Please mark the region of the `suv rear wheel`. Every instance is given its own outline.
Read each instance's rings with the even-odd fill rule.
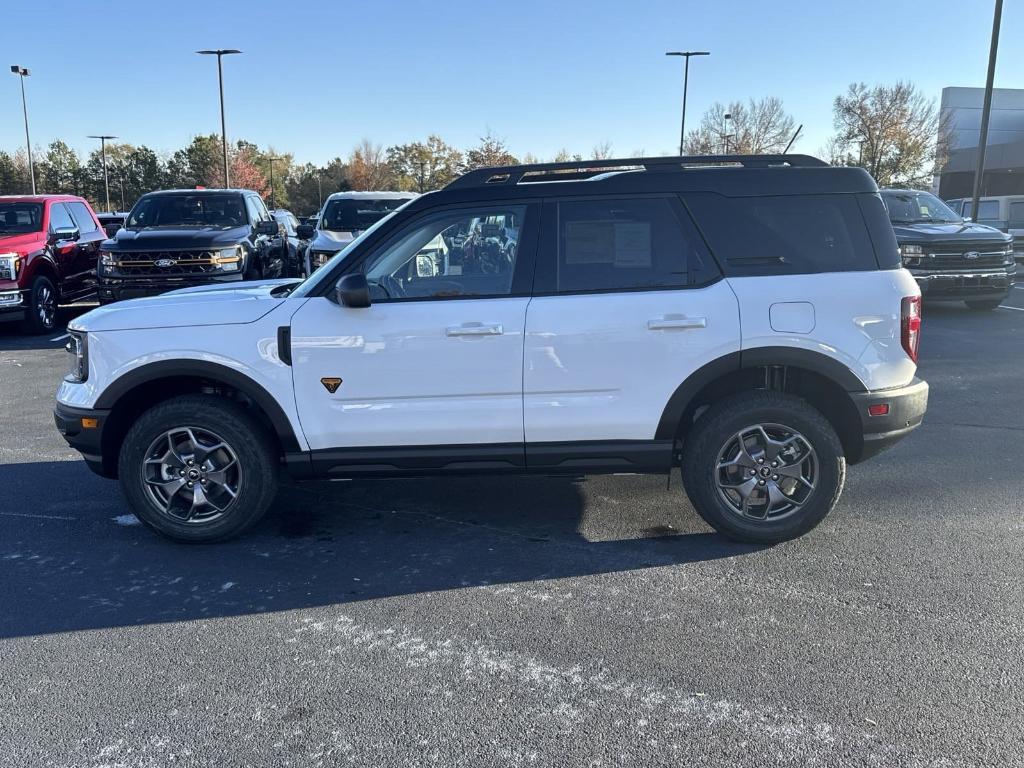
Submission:
[[[33,334],[40,334],[52,332],[56,326],[56,320],[58,303],[56,290],[52,281],[44,276],[38,276],[33,281],[29,290],[25,319],[26,330]]]
[[[800,398],[783,393],[760,391],[733,396],[716,403],[700,417],[685,442],[682,470],[684,486],[698,514],[715,529],[730,538],[751,543],[770,544],[798,537],[815,527],[837,503],[845,478],[845,457],[836,432],[824,416]]]
[[[256,523],[271,505],[276,491],[277,467],[273,445],[266,431],[243,406],[213,395],[185,395],[159,404],[142,414],[124,438],[119,459],[119,476],[124,492],[132,508],[141,521],[164,536],[181,542],[200,543],[223,540],[235,536]]]

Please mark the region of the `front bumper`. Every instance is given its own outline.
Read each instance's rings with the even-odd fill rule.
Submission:
[[[103,454],[103,433],[110,414],[110,410],[84,409],[74,408],[58,402],[54,409],[54,419],[57,429],[71,447],[80,452],[86,463],[93,472],[105,478],[116,478],[116,459],[108,457],[105,462]]]
[[[156,295],[183,288],[224,283],[241,282],[245,275],[240,271],[221,275],[199,275],[168,278],[124,278],[101,275],[97,292],[100,302],[110,302]]]
[[[0,317],[7,313],[16,313],[20,314],[24,312],[27,306],[27,292],[18,288],[6,289],[0,289]]]
[[[1005,297],[1016,280],[1017,269],[1015,265],[1000,269],[995,269],[955,272],[929,272],[910,270],[921,290],[923,297],[938,299],[981,299]]]
[[[848,458],[849,463],[856,463],[872,457],[901,440],[921,424],[927,408],[929,387],[926,381],[915,378],[909,385],[890,389],[849,393],[861,420],[863,440],[859,454]],[[870,407],[888,405],[887,413],[875,416],[870,414]]]

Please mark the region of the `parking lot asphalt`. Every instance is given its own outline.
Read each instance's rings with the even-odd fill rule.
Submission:
[[[852,469],[840,505],[818,529],[802,539],[767,549],[731,544],[711,532],[686,503],[677,474],[667,489],[665,477],[499,478],[332,483],[289,488],[254,533],[226,544],[191,548],[159,540],[133,519],[115,483],[94,477],[52,428],[52,395],[67,363],[59,336],[22,338],[11,325],[0,327],[0,764],[13,766],[654,765],[804,766],[1019,765],[1024,758],[1024,523],[1024,407],[1024,290],[1015,288],[1005,308],[987,314],[926,304],[921,373],[932,385],[925,426],[888,453]]]

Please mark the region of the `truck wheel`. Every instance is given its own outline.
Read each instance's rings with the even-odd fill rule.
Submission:
[[[243,276],[243,280],[259,280],[263,278],[263,270],[254,254],[249,257],[250,262]]]
[[[965,303],[969,309],[979,311],[989,311],[998,307],[1004,299],[989,299],[985,300],[966,300]]]
[[[24,324],[27,332],[33,334],[49,333],[55,329],[57,312],[57,295],[55,287],[48,277],[38,276],[33,280],[29,292]]]
[[[843,449],[833,427],[822,414],[798,397],[777,392],[755,391],[729,397],[710,407],[693,426],[684,446],[682,473],[684,487],[695,509],[708,524],[730,539],[752,543],[771,544],[798,537],[814,528],[836,504],[844,485],[846,464]]]
[[[260,519],[272,503],[277,487],[276,451],[266,429],[242,406],[215,395],[185,395],[157,404],[141,415],[128,431],[119,455],[119,476],[124,494],[138,519],[160,534],[180,542],[201,543],[225,540],[246,530]]]

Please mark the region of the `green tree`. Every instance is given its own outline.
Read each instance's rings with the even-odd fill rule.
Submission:
[[[467,170],[485,167],[491,167],[517,164],[518,160],[507,148],[504,141],[494,136],[489,132],[480,139],[480,143],[466,154]]]
[[[863,166],[875,179],[880,186],[926,186],[937,167],[943,163],[947,150],[948,127],[937,114],[933,100],[928,99],[910,83],[898,82],[892,86],[876,86],[870,89],[863,83],[852,83],[845,94],[836,97],[833,103],[835,135],[828,146],[834,163]]]
[[[82,194],[84,181],[83,169],[79,155],[64,142],[60,140],[54,140],[49,146],[38,162],[36,171],[39,191],[49,193]]]
[[[168,162],[167,169],[169,186],[177,188],[192,188],[198,186],[217,188],[223,186],[223,160],[221,138],[215,134],[195,136],[189,145],[174,152]]]
[[[0,150],[0,194],[27,194],[31,192],[31,187],[25,155],[23,149],[13,155]]]
[[[387,151],[388,162],[395,176],[395,183],[399,190],[423,192],[440,188],[448,184],[462,173],[464,158],[459,150],[445,142],[438,135],[429,135],[425,141],[390,147]]]

